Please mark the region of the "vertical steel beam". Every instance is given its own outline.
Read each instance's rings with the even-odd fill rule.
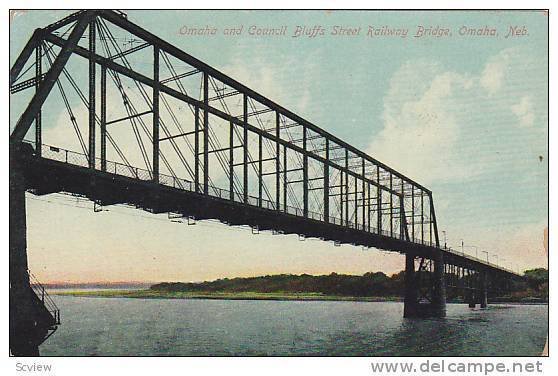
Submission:
[[[400,214],[400,238],[404,240],[405,238],[404,236],[406,228],[405,214],[404,205],[404,181],[405,180],[401,179],[401,186],[400,205],[400,211],[399,216]]]
[[[344,223],[344,203],[343,199],[344,193],[344,173],[341,169],[340,174],[340,185],[339,183],[340,193],[339,197],[340,203],[340,218],[341,224],[343,227]]]
[[[105,172],[107,168],[106,143],[107,138],[106,127],[106,82],[107,72],[105,66],[101,66],[101,86],[100,101],[101,99],[100,131],[101,139],[100,137],[101,145],[101,170]]]
[[[195,131],[194,138],[194,170],[195,192],[199,194],[199,185],[200,181],[199,176],[199,154],[200,156],[199,147],[199,127],[200,129],[199,122],[199,107],[196,106],[194,116],[195,116],[194,123],[194,133]]]
[[[368,232],[372,231],[371,230],[371,209],[370,205],[371,195],[371,185],[368,181],[367,186],[367,198],[368,202],[367,213],[367,218]]]
[[[35,91],[38,92],[40,88],[42,72],[42,43],[38,43],[35,50]],[[37,112],[35,119],[35,148],[37,156],[41,157],[42,151],[42,129],[41,108]]]
[[[414,185],[411,185],[411,200],[412,204],[411,217],[411,236],[413,243],[415,240],[415,196]]]
[[[393,231],[394,233],[393,224],[393,192],[392,194],[393,188],[393,174],[390,172],[389,171],[390,177],[390,223],[390,236],[393,237]]]
[[[243,94],[243,197],[244,203],[248,204],[248,126],[247,128],[248,120],[248,98],[247,94]]]
[[[382,235],[382,193],[380,188],[378,185],[377,190],[377,218],[378,234]],[[379,184],[380,180],[380,168],[378,165],[376,169],[377,171],[377,181]]]
[[[308,179],[308,164],[307,141],[307,127],[303,124],[303,216],[308,218],[308,188],[309,184]]]
[[[229,139],[229,192],[230,200],[234,202],[234,124],[231,120],[230,124]]]
[[[325,157],[326,161],[324,164],[324,180],[323,184],[324,190],[323,194],[324,206],[324,220],[327,224],[329,221],[329,179],[330,181],[329,172],[329,140],[330,139],[326,138],[325,143]]]
[[[287,162],[287,147],[288,146],[284,145],[283,150],[283,205],[285,214],[288,210],[287,209],[287,187],[288,182],[287,169],[288,169]]]
[[[276,190],[276,198],[275,196],[276,204],[276,210],[280,210],[280,144],[278,140],[280,139],[280,114],[276,110],[276,126],[275,131],[276,141],[275,150],[276,154],[275,163],[275,174],[276,182],[275,180]]]
[[[159,78],[159,66],[160,52],[158,47],[154,46],[153,49],[153,88],[152,86],[153,94],[153,118],[152,123],[153,145],[152,150],[153,154],[152,158],[153,162],[153,181],[158,184],[159,180],[159,107],[159,85],[160,87]]]
[[[354,176],[354,203],[353,214],[354,218],[355,228],[358,228],[358,180],[356,176]]]
[[[367,224],[366,217],[367,204],[366,187],[366,183],[364,179],[365,175],[365,160],[366,159],[362,158],[362,178],[363,176],[362,183],[362,230],[364,231],[366,228],[366,222]]]
[[[263,191],[262,193],[263,185],[263,178],[262,174],[263,166],[262,158],[263,160],[262,141],[262,133],[258,134],[258,206],[262,208]]]
[[[349,225],[350,220],[349,215],[349,175],[350,174],[346,173],[345,178],[345,187],[344,198],[345,208],[345,214],[346,226],[350,226]],[[345,148],[345,169],[348,170],[348,150],[349,149]]]
[[[96,155],[95,146],[96,137],[95,133],[96,129],[96,105],[95,101],[96,97],[96,67],[95,58],[96,50],[95,52],[96,42],[96,22],[94,17],[89,22],[89,102],[88,100],[89,108],[89,147],[88,151],[89,169],[95,169],[96,160],[95,159]]]
[[[204,104],[203,115],[203,137],[204,159],[203,165],[204,183],[204,194],[207,195],[209,190],[209,132],[209,128],[208,111],[207,109],[209,96],[208,98],[208,75],[205,71],[203,74],[203,100]]]
[[[421,243],[424,244],[424,193],[421,189]]]

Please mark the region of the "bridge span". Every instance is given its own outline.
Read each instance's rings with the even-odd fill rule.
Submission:
[[[129,20],[123,12],[86,10],[75,13],[55,23],[36,30],[16,60],[10,72],[11,94],[28,96],[19,100],[24,106],[10,137],[10,344],[13,354],[34,354],[44,339],[60,322],[59,312],[46,306],[32,289],[27,268],[25,209],[25,191],[40,196],[59,192],[86,197],[101,206],[125,204],[154,213],[168,213],[169,218],[216,219],[230,225],[249,225],[256,231],[268,231],[398,252],[406,256],[405,317],[445,316],[446,288],[455,288],[467,291],[469,305],[487,306],[488,292],[506,289],[511,280],[521,278],[517,273],[489,262],[440,246],[432,191],[214,68],[152,34]],[[51,145],[43,141],[52,125],[42,121],[67,111],[67,136]],[[70,138],[80,151],[64,145]]]

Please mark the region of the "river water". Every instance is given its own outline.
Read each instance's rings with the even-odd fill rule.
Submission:
[[[100,298],[53,296],[61,311],[62,323],[57,332],[40,347],[41,355],[50,356],[255,356],[265,355],[286,356],[503,356],[523,356],[538,355],[543,349],[548,329],[548,305],[490,305],[488,310],[471,310],[464,304],[448,304],[446,319],[402,319],[403,304],[394,302],[270,301],[138,299],[124,298]]]

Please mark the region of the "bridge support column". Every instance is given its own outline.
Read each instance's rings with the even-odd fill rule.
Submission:
[[[488,289],[487,282],[487,276],[486,272],[481,272],[480,279],[480,283],[479,298],[480,308],[487,308],[488,303],[487,300],[487,287]]]
[[[476,292],[472,290],[469,290],[467,294],[467,299],[468,307],[471,308],[475,308],[476,306]]]
[[[444,265],[443,254],[441,250],[437,249],[434,254],[434,267],[432,299],[432,316],[437,317],[446,317],[446,291],[444,269]]]
[[[10,349],[12,354],[16,356],[35,356],[39,355],[38,347],[44,336],[34,319],[35,313],[32,291],[30,285],[28,271],[26,235],[25,181],[23,170],[16,159],[17,146],[10,144],[9,194],[9,300],[9,309]]]
[[[404,317],[408,318],[421,316],[419,314],[419,304],[417,300],[418,297],[417,290],[416,278],[414,262],[415,257],[413,254],[407,253],[405,256],[406,260],[405,277],[405,285],[404,308]]]
[[[434,263],[433,271],[428,278],[429,282],[427,286],[420,286],[423,283],[425,271],[420,271],[421,275],[418,275],[415,270],[415,255],[408,253],[406,255],[405,284],[404,313],[404,318],[423,317],[446,317],[446,295],[444,271],[444,264],[442,251],[438,250],[433,256],[432,262]],[[427,296],[419,296],[419,290],[428,290]]]

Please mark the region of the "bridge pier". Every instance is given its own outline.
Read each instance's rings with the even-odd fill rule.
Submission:
[[[487,303],[488,305],[487,298],[487,294],[488,296],[487,289],[488,289],[487,282],[487,276],[486,272],[481,272],[480,275],[480,287],[478,291],[479,293],[479,298],[480,308],[487,308]]]
[[[406,253],[405,285],[404,312],[404,318],[431,317],[446,317],[446,291],[445,284],[443,255],[441,250],[436,250],[433,256],[434,269],[427,286],[421,286],[421,279],[415,270],[415,255],[410,253]],[[428,296],[421,296],[420,291],[426,287]]]
[[[477,303],[476,298],[478,294],[473,290],[469,290],[467,294],[467,299],[468,307],[471,308],[475,308]]]
[[[16,147],[10,143],[9,195],[9,283],[9,293],[10,303],[9,307],[10,321],[10,349],[12,354],[16,356],[35,356],[39,354],[38,347],[40,341],[41,333],[37,333],[37,326],[34,320],[33,293],[30,286],[28,271],[26,233],[25,180],[23,170],[16,159]]]
[[[418,293],[416,283],[416,278],[414,262],[415,257],[413,254],[407,253],[405,256],[406,261],[405,276],[404,314],[405,318],[415,317],[419,317],[418,297]]]

